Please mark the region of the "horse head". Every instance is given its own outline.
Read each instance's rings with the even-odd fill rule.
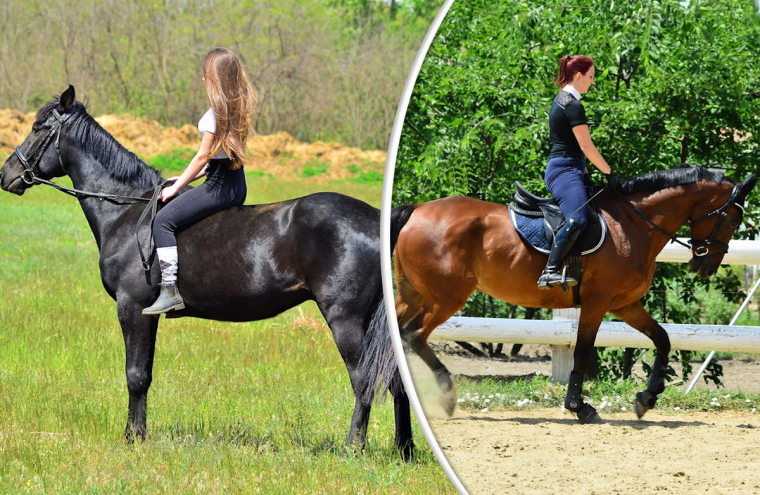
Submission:
[[[741,223],[743,218],[744,210],[743,206],[747,196],[753,190],[758,178],[753,173],[743,181],[735,184],[730,193],[724,186],[725,194],[711,195],[710,199],[699,203],[690,216],[689,221],[692,243],[692,252],[693,256],[689,262],[690,270],[704,278],[715,275],[728,249],[728,243]]]
[[[22,196],[25,190],[38,183],[40,179],[47,180],[66,175],[59,147],[62,128],[68,117],[68,112],[76,105],[75,87],[69,85],[68,89],[64,91],[60,98],[49,103],[39,110],[31,132],[21,145],[17,147],[0,170],[0,186],[4,190]]]

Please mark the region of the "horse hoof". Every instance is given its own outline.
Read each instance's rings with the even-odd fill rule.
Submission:
[[[597,412],[593,407],[588,404],[584,404],[580,411],[576,414],[581,425],[582,424],[604,424],[604,422]]]
[[[449,417],[453,416],[456,406],[457,401],[456,394],[442,394],[439,398],[439,403],[443,409]]]
[[[347,458],[354,459],[358,458],[363,449],[361,446],[351,445],[345,445],[339,454],[339,457],[343,458]]]
[[[437,376],[437,382],[441,393],[439,397],[439,402],[441,406],[450,418],[452,416],[456,407],[457,398],[455,382],[452,376],[448,373],[444,374],[442,373]]]
[[[641,419],[647,411],[653,408],[657,400],[657,396],[646,390],[636,393],[636,399],[634,404],[634,408],[638,419]]]
[[[407,441],[404,445],[399,447],[399,451],[403,461],[410,462],[414,460],[414,455],[415,447],[413,441]]]

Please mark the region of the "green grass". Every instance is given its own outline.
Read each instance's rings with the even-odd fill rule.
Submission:
[[[329,168],[329,164],[323,162],[319,160],[313,160],[304,165],[301,173],[302,177],[309,178],[321,175],[326,173]]]
[[[124,372],[124,347],[113,301],[105,294],[99,279],[97,247],[76,199],[39,185],[21,197],[0,193],[0,340],[0,493],[40,492],[61,493],[154,493],[159,492],[316,493],[455,493],[415,425],[418,456],[414,463],[400,462],[393,448],[393,411],[390,402],[373,407],[367,449],[363,456],[340,456],[348,430],[353,403],[348,376],[329,331],[314,305],[309,303],[268,321],[236,324],[189,319],[163,320],[159,329],[153,381],[148,406],[148,441],[128,446],[122,440],[128,402]],[[315,185],[258,178],[249,183],[249,202],[275,201],[311,192]],[[318,185],[357,196],[378,205],[381,189],[344,183]]]
[[[461,377],[457,377],[458,407],[468,411],[513,410],[531,408],[557,408],[562,407],[567,389],[566,385],[554,383],[547,376],[536,376],[528,379],[506,380],[495,378],[487,378],[483,380],[473,380]],[[667,387],[664,393],[660,395],[656,406],[659,411],[704,411],[735,410],[755,413],[760,406],[760,395],[721,391],[709,391],[696,389],[687,395],[682,387]],[[584,383],[583,392],[586,401],[596,408],[601,413],[632,411],[632,406],[636,393],[644,389],[645,383],[633,379],[616,382],[591,381]]]
[[[248,181],[248,196],[247,203],[267,203],[281,201],[318,192],[336,192],[351,196],[366,202],[378,208],[380,207],[381,194],[379,185],[359,184],[337,179],[318,183],[314,183],[295,180],[281,180],[267,176]]]
[[[358,176],[350,178],[349,181],[361,184],[374,185],[382,185],[383,179],[383,173],[375,171],[370,171],[359,174]]]
[[[351,164],[344,166],[343,168],[352,173],[358,173],[362,171],[362,168],[360,167],[356,164],[355,163],[351,163]]]
[[[246,170],[244,174],[248,177],[264,177],[266,173],[262,170]]]
[[[147,161],[149,165],[161,171],[165,176],[172,175],[176,175],[175,172],[183,172],[187,166],[196,154],[197,150],[186,148],[173,149],[170,155],[158,155],[151,158]]]

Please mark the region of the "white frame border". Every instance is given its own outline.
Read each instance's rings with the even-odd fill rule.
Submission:
[[[446,0],[428,30],[414,60],[403,90],[397,110],[390,139],[385,168],[381,205],[381,260],[382,282],[388,323],[396,359],[401,376],[414,412],[425,437],[439,463],[454,486],[463,495],[469,495],[442,452],[431,430],[416,393],[405,358],[403,347],[394,310],[395,306],[391,270],[390,233],[390,221],[394,172],[400,137],[408,105],[422,64],[442,22],[454,0]]]

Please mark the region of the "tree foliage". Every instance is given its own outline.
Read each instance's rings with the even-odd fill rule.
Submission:
[[[328,139],[366,148],[385,148],[406,74],[434,11],[412,9],[417,2],[397,4],[393,18],[386,3],[373,0],[287,0],[272,2],[260,0],[147,0],[136,2],[132,0],[2,0],[0,10],[0,107],[32,112],[72,82],[80,94],[88,96],[93,113],[129,113],[154,119],[169,125],[193,124],[208,107],[201,77],[201,58],[214,46],[228,46],[241,55],[261,96],[262,112],[255,127],[265,135],[282,129],[303,140]],[[366,3],[374,14],[370,23],[358,22],[355,4]]]
[[[578,0],[570,4],[559,0],[457,0],[447,14],[423,63],[405,118],[394,179],[394,204],[422,202],[457,194],[508,204],[517,179],[538,194],[548,194],[542,180],[549,152],[548,112],[558,89],[553,85],[561,55],[582,54],[595,58],[597,82],[583,98],[593,142],[621,178],[671,168],[683,162],[723,169],[738,180],[760,171],[760,22],[754,0],[691,1],[687,4],[674,0]],[[738,279],[723,272],[711,282],[689,276],[685,265],[658,263],[653,289],[643,300],[658,321],[691,321],[707,315],[696,311],[695,291],[713,287],[729,293],[723,302],[741,297]],[[748,200],[746,227],[739,236],[755,237],[760,191],[755,190]],[[600,173],[590,166],[599,183]],[[688,365],[689,356],[679,356]],[[480,306],[470,303],[469,311]]]
[[[594,143],[622,178],[655,170],[671,168],[682,162],[721,168],[738,177],[757,171],[760,160],[760,91],[760,18],[753,0],[726,0],[694,2],[687,7],[675,0],[614,2],[598,0],[579,0],[572,5],[559,1],[516,0],[512,1],[460,0],[455,2],[440,28],[420,72],[405,120],[396,172],[395,203],[420,202],[458,193],[494,201],[507,202],[513,191],[512,181],[519,180],[541,193],[545,164],[549,152],[548,111],[558,89],[553,86],[560,55],[585,54],[596,59],[597,83],[583,98]]]

